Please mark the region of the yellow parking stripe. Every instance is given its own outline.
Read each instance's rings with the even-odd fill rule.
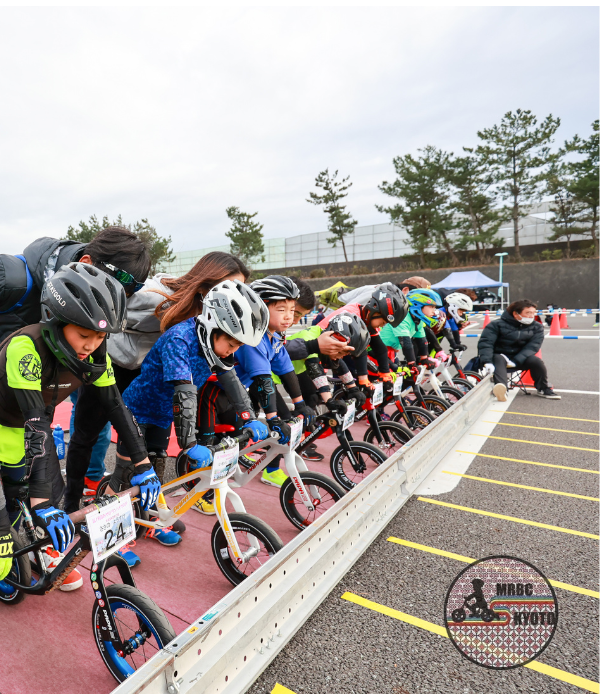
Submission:
[[[296,694],[295,692],[282,685],[278,683],[277,682],[271,692],[271,694]]]
[[[476,559],[432,547],[390,536],[387,540],[393,543],[423,551],[448,558],[457,560],[466,563],[474,563]],[[600,599],[600,592],[549,579],[547,580],[556,588],[560,588],[572,592]]]
[[[476,509],[422,497],[418,497],[417,500],[433,504],[486,516],[538,527],[598,540],[600,536],[592,533],[587,533],[528,520],[486,511]]]
[[[577,498],[587,500],[600,501],[600,499],[596,497],[587,496],[566,492],[558,491],[542,488],[507,482],[479,477],[447,471],[443,471],[442,473],[458,476],[463,478],[475,480],[502,485],[547,493],[564,496]]]
[[[600,436],[600,433],[586,432],[552,428],[535,426],[509,423],[503,422],[485,421],[481,422],[497,425],[513,427],[525,428],[537,430],[543,430],[555,432],[571,433],[576,434],[594,436]]]
[[[503,413],[515,415],[520,415],[553,419],[570,420],[574,421],[589,422],[600,423],[600,421],[593,419],[588,419],[578,418],[559,416],[552,416],[544,414],[534,414],[518,412],[510,411],[492,411],[491,412]]]
[[[570,449],[585,451],[600,452],[598,449],[586,448],[541,442],[518,439],[501,437],[496,436],[475,434],[470,435],[481,437],[485,437],[489,439],[495,439],[500,440],[517,442],[537,445]]]
[[[448,639],[446,628],[441,626],[374,602],[352,593],[346,592],[340,597],[343,599],[363,607],[422,629]],[[536,661],[531,661],[523,666],[532,670],[552,677],[567,683],[594,693],[600,693],[600,684],[587,679]]]
[[[500,460],[534,465],[569,470],[598,474],[600,473],[600,471],[588,469],[571,467],[567,466],[548,463],[542,463],[533,461],[504,457],[480,453],[461,450],[456,450],[457,452],[467,454],[476,455],[482,457]]]

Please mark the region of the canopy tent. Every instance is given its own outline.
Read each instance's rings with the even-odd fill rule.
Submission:
[[[467,289],[484,288],[510,287],[508,283],[501,283],[490,278],[476,269],[475,271],[454,272],[438,283],[431,285],[431,288],[436,289],[442,288],[449,289],[458,289],[463,288]]]
[[[319,303],[332,310],[340,308],[345,304],[339,300],[338,296],[349,290],[354,289],[340,281],[339,281],[327,289],[315,292],[315,294],[318,298]]]
[[[339,281],[327,289],[315,292],[316,295],[321,295],[327,292],[331,292],[335,290],[339,290],[342,291],[352,289],[352,288],[340,281]]]

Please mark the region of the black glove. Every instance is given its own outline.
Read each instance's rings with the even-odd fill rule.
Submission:
[[[466,345],[461,343],[461,344],[456,345],[454,349],[458,351],[465,351],[468,349]]]
[[[347,411],[347,406],[345,402],[334,399],[330,399],[326,402],[326,406],[329,411],[336,412],[344,416]]]
[[[346,395],[349,401],[355,399],[357,408],[361,408],[366,401],[366,397],[365,393],[356,386],[352,388],[346,389]]]
[[[424,365],[427,369],[432,370],[437,366],[435,362],[429,357],[425,356],[421,356],[419,359],[419,364]]]
[[[283,445],[288,443],[291,435],[291,429],[289,425],[277,416],[267,419],[267,422],[271,431],[278,433],[279,437],[278,443]]]
[[[292,412],[292,416],[295,417],[304,416],[304,424],[307,428],[312,425],[317,414],[315,410],[309,406],[303,401],[294,404],[294,409]]]
[[[390,371],[395,372],[397,372],[399,365],[399,363],[391,361],[390,360],[389,365]]]

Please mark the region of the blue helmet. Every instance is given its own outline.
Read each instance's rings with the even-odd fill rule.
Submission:
[[[410,291],[405,295],[409,305],[409,310],[412,316],[416,319],[423,322],[431,328],[438,321],[437,317],[430,318],[424,314],[422,310],[424,306],[431,305],[440,308],[444,305],[439,294],[432,289],[415,289]]]

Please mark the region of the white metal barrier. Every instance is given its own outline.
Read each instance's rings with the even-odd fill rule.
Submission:
[[[416,490],[418,486],[477,420],[491,401],[491,376],[487,378],[395,454],[326,512],[312,525],[300,533],[263,567],[226,596],[116,689],[113,693],[243,693],[249,688]]]

